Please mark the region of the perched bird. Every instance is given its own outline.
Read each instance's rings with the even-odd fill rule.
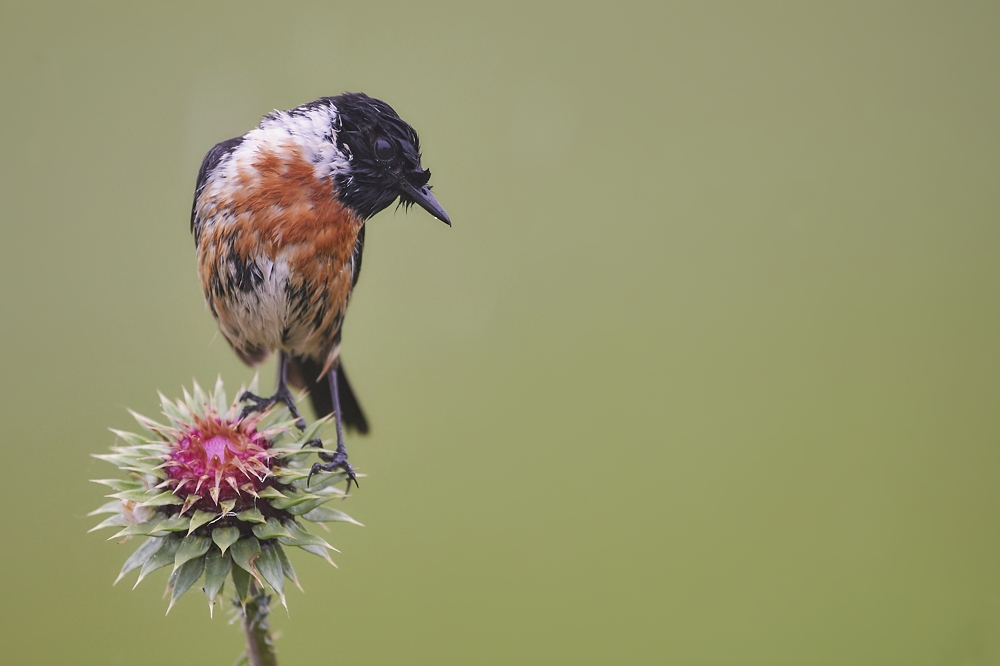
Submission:
[[[312,472],[342,469],[357,483],[344,446],[343,426],[365,433],[369,426],[340,361],[341,328],[352,291],[360,276],[366,221],[398,199],[406,208],[415,203],[450,226],[451,220],[430,191],[430,171],[422,167],[417,134],[388,104],[360,93],[344,93],[264,116],[258,127],[239,137],[220,142],[207,153],[198,175],[190,225],[197,249],[198,272],[207,305],[223,334],[241,360],[254,367],[275,351],[280,352],[276,392],[268,398],[244,393],[245,415],[283,401],[304,429],[288,385],[307,389],[318,418],[334,413],[337,436],[336,452],[319,454],[326,464],[315,463]]]

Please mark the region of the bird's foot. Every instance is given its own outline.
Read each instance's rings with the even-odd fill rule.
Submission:
[[[298,411],[294,398],[286,386],[280,386],[273,396],[267,398],[256,395],[248,391],[243,393],[240,397],[240,402],[250,402],[251,404],[245,406],[240,415],[240,419],[246,418],[250,414],[264,411],[280,401],[285,404],[296,421],[295,425],[301,430],[305,430],[307,424]]]
[[[338,442],[336,450],[331,454],[321,450],[318,455],[326,464],[314,463],[307,479],[307,489],[311,481],[311,477],[315,474],[321,471],[329,472],[337,469],[342,469],[347,475],[347,491],[349,491],[352,481],[356,487],[359,487],[358,481],[353,468],[348,461],[347,451],[342,442]],[[308,446],[322,449],[323,445],[322,441],[318,439],[313,439],[306,442],[303,446]]]

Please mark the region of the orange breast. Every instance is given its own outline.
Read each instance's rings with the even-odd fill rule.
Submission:
[[[239,168],[225,196],[202,212],[204,217],[225,218],[225,223],[206,226],[199,249],[199,267],[206,296],[224,334],[236,348],[283,348],[327,362],[336,355],[335,344],[352,289],[352,255],[363,221],[338,201],[333,179],[317,178],[313,165],[303,157],[298,145],[290,143],[259,152],[253,161]],[[284,319],[272,314],[263,331],[254,318],[252,294],[240,294],[238,299],[214,293],[209,284],[213,271],[223,271],[228,254],[236,255],[243,263],[265,259],[287,265],[287,292],[292,295]],[[264,288],[284,289],[280,286],[264,284]]]
[[[314,254],[333,258],[339,263],[348,263],[363,221],[338,201],[333,179],[321,179],[316,176],[314,166],[303,158],[299,146],[289,143],[276,150],[262,151],[251,165],[240,170],[231,204],[233,212],[252,226],[254,233],[264,245],[264,251],[273,258],[280,249],[301,245],[307,245]],[[249,237],[245,244],[237,244],[236,251],[248,255],[253,249]]]

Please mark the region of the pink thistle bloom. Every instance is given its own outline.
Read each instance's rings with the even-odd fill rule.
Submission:
[[[269,458],[270,441],[256,429],[259,419],[249,417],[243,420],[233,420],[212,411],[203,416],[193,415],[192,423],[172,442],[169,456],[163,464],[169,478],[162,486],[172,489],[175,495],[185,500],[182,512],[190,508],[209,510],[227,499],[248,500],[258,497],[260,492],[268,483],[270,472]]]
[[[195,383],[193,395],[185,391],[183,400],[172,401],[160,395],[166,425],[132,412],[148,435],[114,430],[118,440],[109,453],[95,456],[118,467],[127,477],[94,480],[113,489],[108,501],[90,515],[111,514],[93,529],[122,528],[110,538],[125,541],[137,536],[149,537],[125,562],[118,579],[139,568],[138,583],[153,570],[173,565],[167,582],[171,605],[201,578],[211,609],[228,578],[238,601],[246,605],[266,584],[285,602],[284,580],[299,582],[284,549],[292,547],[319,556],[333,564],[328,551],[336,549],[306,527],[316,523],[360,523],[327,503],[347,497],[335,484],[349,481],[346,472],[312,475],[309,460],[316,455],[319,431],[328,421],[320,420],[299,432],[285,407],[243,417],[240,401],[227,402],[221,379],[208,394]]]

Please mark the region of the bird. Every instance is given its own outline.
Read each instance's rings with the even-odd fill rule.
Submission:
[[[430,171],[422,166],[418,133],[385,102],[362,93],[347,92],[265,115],[257,127],[240,136],[217,143],[206,155],[198,172],[191,215],[191,230],[196,245],[198,275],[206,304],[221,332],[241,361],[253,368],[278,352],[278,372],[274,395],[265,397],[246,392],[240,398],[247,403],[241,416],[266,409],[279,402],[286,404],[300,430],[306,427],[289,387],[307,390],[317,418],[334,415],[337,443],[335,452],[321,451],[309,474],[340,469],[357,485],[344,442],[344,427],[366,434],[369,423],[349,382],[340,357],[341,334],[346,311],[361,271],[366,221],[398,200],[405,210],[416,204],[450,227],[452,221],[430,190]],[[323,448],[320,439],[309,444]]]

